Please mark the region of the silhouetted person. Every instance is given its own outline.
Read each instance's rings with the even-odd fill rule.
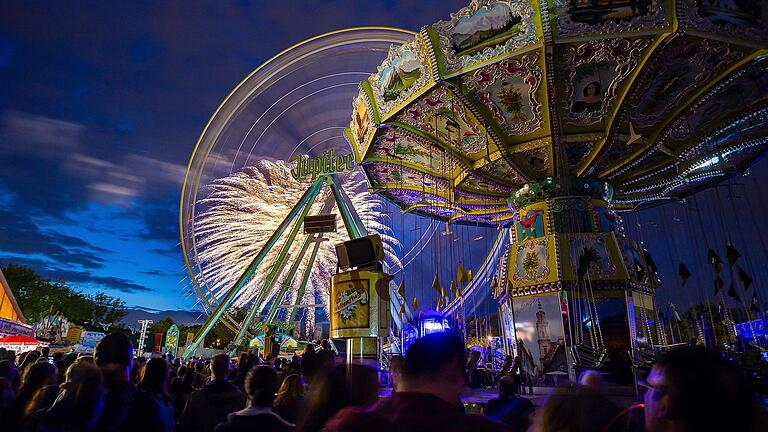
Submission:
[[[6,359],[0,361],[0,378],[6,378],[9,382],[12,391],[14,395],[15,395],[19,388],[21,383],[20,377],[20,373],[13,359]]]
[[[303,383],[299,374],[291,374],[284,379],[278,391],[273,407],[275,412],[288,422],[295,423],[299,420],[301,415],[305,412],[306,408],[304,397],[304,392]]]
[[[253,367],[246,377],[245,386],[248,397],[248,406],[244,409],[228,415],[226,422],[219,424],[216,428],[216,432],[249,432],[253,431],[264,432],[288,432],[293,430],[293,424],[286,421],[272,411],[272,405],[279,387],[279,379],[276,371],[268,366],[261,365]]]
[[[316,376],[308,392],[308,406],[303,419],[297,427],[298,432],[316,432],[321,431],[328,420],[332,418],[342,409],[346,407],[360,407],[369,406],[376,402],[378,395],[378,374],[374,368],[359,364],[341,365],[325,371]]]
[[[237,372],[233,382],[236,386],[242,390],[244,390],[244,386],[245,380],[249,371],[255,364],[254,355],[247,353],[241,353],[237,366]]]
[[[74,364],[78,357],[77,353],[71,352],[63,356],[61,362],[62,364],[60,368],[57,363],[57,368],[59,368],[59,382],[65,382],[65,376],[66,372],[71,365]]]
[[[529,400],[519,396],[516,392],[518,386],[516,380],[513,376],[507,375],[500,379],[498,384],[499,392],[499,396],[488,401],[484,410],[485,415],[495,420],[502,422],[506,424],[516,431],[527,431],[529,426],[529,417],[535,410],[533,403]]]
[[[426,336],[415,341],[408,350],[403,366],[403,372],[397,391],[391,397],[381,400],[369,408],[346,408],[325,424],[329,432],[374,431],[400,432],[423,431],[507,431],[506,426],[481,416],[465,413],[460,397],[465,384],[464,367],[466,363],[464,342],[457,335],[450,333],[439,333]]]
[[[321,340],[321,350],[317,353],[320,364],[322,368],[329,368],[334,366],[335,362],[335,354],[331,346],[331,341],[327,339]]]
[[[47,408],[52,403],[57,391],[58,379],[58,373],[56,367],[46,361],[41,362],[28,365],[22,378],[22,383],[13,403],[0,421],[3,427],[9,430],[16,430],[20,429],[27,414],[33,412],[35,408]],[[55,392],[52,400],[51,396],[51,391]],[[36,399],[35,397],[38,392],[42,392]],[[31,408],[27,411],[28,406]]]
[[[181,432],[211,432],[217,424],[225,421],[228,414],[238,411],[244,408],[246,404],[246,395],[233,384],[227,380],[230,364],[230,357],[225,354],[219,354],[213,357],[210,367],[211,371],[211,381],[200,389],[192,393],[189,397],[185,408],[179,421],[178,428]]]
[[[101,339],[95,349],[95,360],[103,375],[106,389],[106,395],[103,411],[95,429],[100,432],[113,432],[121,431],[129,432],[140,431],[165,432],[165,427],[159,406],[148,394],[134,385],[130,380],[131,371],[133,366],[133,346],[127,335],[120,333],[111,333]]]
[[[140,375],[139,383],[139,387],[147,393],[159,406],[167,432],[173,431],[175,424],[174,407],[168,391],[169,381],[169,371],[167,362],[162,358],[152,358],[144,366]]]
[[[619,423],[614,421],[620,412],[619,408],[609,399],[604,395],[591,388],[580,385],[574,388],[566,387],[559,387],[550,395],[545,404],[537,413],[534,430],[538,432],[592,432],[596,431],[609,432],[616,432],[624,430]]]
[[[178,370],[177,376],[171,380],[169,387],[169,392],[174,404],[174,413],[176,421],[180,419],[184,408],[191,393],[195,391],[195,389],[192,385],[195,376],[195,372],[185,366],[181,365]]]
[[[649,387],[644,396],[646,430],[650,432],[663,431],[683,432],[694,431],[747,431],[768,430],[765,424],[757,425],[759,409],[748,379],[745,375],[718,353],[701,347],[688,347],[667,352],[654,366],[647,379]]]
[[[73,363],[65,373],[65,381],[61,387],[61,393],[55,403],[48,409],[39,413],[39,418],[29,430],[37,432],[90,432],[95,431],[97,420],[103,411],[105,394],[104,381],[100,369],[90,361],[80,359]]]

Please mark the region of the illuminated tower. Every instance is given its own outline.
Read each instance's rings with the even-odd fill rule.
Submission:
[[[541,305],[539,303],[539,309],[536,315],[536,323],[535,325],[538,342],[540,353],[540,357],[542,361],[545,359],[551,347],[551,344],[549,328],[549,323],[546,317],[546,313],[541,309]]]

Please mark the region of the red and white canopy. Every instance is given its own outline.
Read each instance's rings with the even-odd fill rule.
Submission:
[[[11,336],[7,336],[0,338],[0,346],[8,346],[6,345],[21,346],[33,345],[35,346],[40,345],[44,343],[34,338],[26,336],[16,335]]]

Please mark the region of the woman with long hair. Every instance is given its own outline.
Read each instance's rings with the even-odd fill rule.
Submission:
[[[303,413],[305,408],[304,391],[303,383],[300,375],[296,374],[291,374],[285,378],[279,390],[273,406],[274,411],[281,417],[288,422],[296,424],[300,420],[299,415]]]
[[[21,380],[21,385],[16,395],[16,399],[12,405],[6,412],[2,420],[3,427],[8,427],[8,430],[15,430],[20,428],[25,418],[28,406],[38,391],[49,386],[54,386],[54,393],[58,382],[58,376],[56,367],[44,361],[32,364],[27,366]],[[46,408],[42,395],[34,404],[39,404],[41,408]],[[50,393],[50,389],[46,392]]]
[[[168,365],[165,359],[161,358],[151,358],[142,368],[139,380],[139,387],[146,392],[157,402],[161,409],[161,413],[166,427],[166,432],[172,432],[175,423],[174,406],[172,401],[168,392],[169,380],[170,377]]]
[[[39,420],[27,430],[37,432],[90,432],[95,431],[95,426],[103,408],[105,395],[104,380],[100,370],[95,364],[86,360],[79,359],[67,369],[65,383],[61,385],[61,393],[55,403],[48,409],[42,412]]]

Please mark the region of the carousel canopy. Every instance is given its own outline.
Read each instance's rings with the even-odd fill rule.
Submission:
[[[516,209],[515,194],[528,185],[541,185],[552,179],[568,179],[568,190],[573,185],[607,184],[612,187],[614,209],[625,210],[685,195],[744,171],[766,151],[768,112],[768,2],[718,2],[703,0],[618,0],[606,1],[532,0],[508,1],[476,0],[449,18],[424,28],[411,41],[391,49],[385,62],[362,84],[354,101],[352,120],[346,134],[369,180],[370,188],[410,211],[450,221],[501,224],[511,221]]]

